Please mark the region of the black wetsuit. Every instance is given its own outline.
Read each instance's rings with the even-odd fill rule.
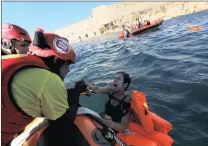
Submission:
[[[121,100],[117,99],[113,96],[114,92],[111,94],[109,94],[109,100],[106,102],[105,107],[105,114],[106,114],[112,118],[112,121],[120,123],[123,116],[124,116],[129,112],[130,104],[130,103],[125,102],[125,100],[127,97],[128,96],[123,97],[123,99]],[[119,104],[115,106],[114,107],[111,103],[111,99],[113,99],[119,101]]]

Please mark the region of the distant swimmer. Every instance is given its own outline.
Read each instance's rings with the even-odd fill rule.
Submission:
[[[124,33],[124,38],[128,38],[130,36],[130,32],[129,31],[125,26],[126,25],[122,25],[122,29]]]

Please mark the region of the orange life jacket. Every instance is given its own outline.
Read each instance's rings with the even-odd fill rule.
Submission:
[[[21,55],[17,54],[19,55],[7,55],[2,57],[2,87],[1,108],[1,113],[2,115],[1,120],[2,124],[1,133],[1,145],[5,145],[13,139],[15,135],[22,131],[25,126],[31,122],[34,118],[28,115],[23,111],[21,109],[15,102],[12,95],[11,89],[11,85],[13,78],[17,72],[18,73],[21,69],[36,67],[48,69],[48,68],[43,61],[39,58],[35,56],[29,55]]]
[[[133,118],[135,118],[139,121],[141,125],[145,130],[148,133],[153,133],[154,130],[158,131],[162,133],[167,134],[171,129],[172,131],[172,124],[149,110],[146,99],[145,94],[141,92],[134,90],[131,93],[131,99],[132,97],[131,104],[131,108],[134,113],[135,113],[136,117]]]
[[[154,129],[154,127],[152,119],[149,113],[149,110],[146,103],[144,103],[140,100],[143,100],[145,98],[145,94],[141,92],[134,90],[131,93],[131,99],[132,97],[131,104],[131,108],[134,113],[134,116],[135,114],[137,119],[138,117],[138,119],[145,131],[149,133],[153,133]]]

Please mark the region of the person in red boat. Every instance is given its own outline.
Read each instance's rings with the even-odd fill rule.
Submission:
[[[2,92],[1,105],[2,115],[1,120],[2,124],[1,135],[1,144],[4,146],[9,144],[13,138],[21,132],[24,128],[27,125],[37,117],[44,117],[49,120],[50,125],[58,125],[65,124],[65,127],[61,126],[59,132],[65,130],[70,131],[70,125],[73,125],[73,122],[76,116],[78,105],[76,104],[69,105],[68,98],[74,98],[72,92],[68,92],[63,82],[63,79],[69,70],[69,65],[75,62],[76,55],[73,48],[69,44],[67,40],[60,36],[53,33],[45,33],[39,28],[35,33],[34,39],[28,54],[15,54],[2,56]],[[61,140],[56,143],[52,140],[48,140],[47,145],[58,145],[56,144],[64,145]],[[75,87],[75,92],[82,93],[82,85],[80,89]],[[68,136],[63,134],[60,138],[68,139]],[[62,124],[55,124],[60,123]]]
[[[13,24],[5,23],[7,24],[2,24],[2,28],[1,45],[1,53],[2,55],[15,54],[25,54],[27,53],[29,49],[29,45],[31,44],[31,39],[27,31],[19,26]]]

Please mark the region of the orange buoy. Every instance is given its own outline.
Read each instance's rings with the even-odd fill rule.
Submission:
[[[199,26],[191,26],[188,28],[190,29],[188,30],[192,32],[201,30],[201,27]]]
[[[124,38],[124,32],[122,32],[119,34],[119,38]]]

